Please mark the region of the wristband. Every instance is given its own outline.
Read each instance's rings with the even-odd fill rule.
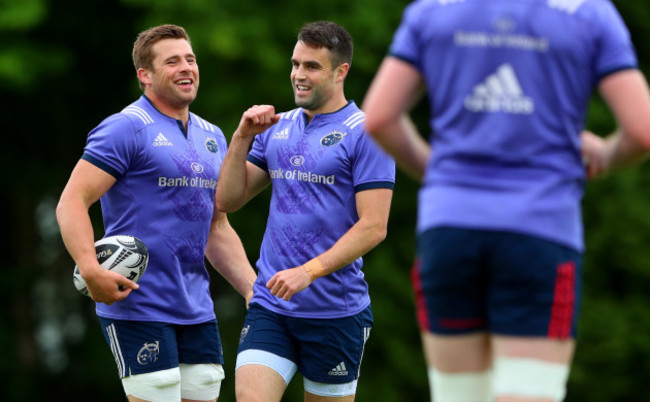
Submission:
[[[318,258],[313,258],[313,259],[302,265],[311,278],[312,282],[316,279],[323,276],[327,275],[325,268],[322,263]]]

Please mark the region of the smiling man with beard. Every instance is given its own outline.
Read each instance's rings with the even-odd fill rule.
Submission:
[[[125,391],[130,401],[216,401],[224,375],[222,350],[204,257],[247,299],[251,297],[256,275],[245,254],[241,241],[230,225],[225,214],[215,209],[216,182],[227,145],[222,130],[189,111],[189,105],[196,99],[199,82],[199,68],[187,34],[183,28],[175,25],[161,25],[142,32],[134,44],[133,59],[143,96],[118,113],[111,115],[89,134],[85,149],[64,190],[57,211],[57,217],[64,242],[87,284],[106,339],[113,353]],[[142,240],[149,250],[150,260],[146,273],[137,284],[116,273],[101,268],[97,261],[93,244],[93,231],[88,210],[100,198],[106,235],[129,234]]]

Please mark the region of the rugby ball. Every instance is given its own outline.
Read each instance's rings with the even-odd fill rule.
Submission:
[[[126,235],[117,235],[103,238],[95,242],[95,249],[98,261],[101,267],[106,270],[110,270],[121,274],[134,282],[138,282],[144,273],[148,264],[149,256],[148,250],[144,243],[139,239],[135,237]],[[75,266],[73,273],[73,282],[78,291],[84,295],[90,296],[87,287],[85,280],[81,276],[78,266]]]

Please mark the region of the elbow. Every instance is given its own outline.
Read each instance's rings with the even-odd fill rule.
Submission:
[[[238,210],[239,206],[231,202],[226,201],[228,200],[224,200],[220,197],[217,197],[215,202],[216,204],[216,208],[220,211],[226,213],[234,212]]]
[[[640,131],[633,134],[633,136],[637,141],[638,144],[643,150],[646,153],[650,152],[650,127],[646,127],[644,130],[640,130]]]
[[[386,239],[387,235],[387,229],[385,226],[380,230],[378,231],[377,236],[377,244],[381,243],[382,242]]]
[[[386,232],[379,232],[376,235],[375,239],[374,237],[374,243],[373,248],[375,248],[376,247],[386,239]]]
[[[372,248],[376,247],[378,245],[386,239],[387,235],[387,226],[384,224],[378,224],[372,229],[370,238],[371,240]]]
[[[232,193],[225,191],[218,183],[215,195],[215,208],[221,212],[227,213],[234,212],[240,208],[242,204],[237,202],[236,197],[233,197]]]
[[[628,121],[631,119],[628,119],[624,122],[619,122],[619,131],[624,140],[632,147],[636,148],[637,150],[645,153],[650,151],[650,114],[646,114],[645,118],[640,118],[636,120]]]

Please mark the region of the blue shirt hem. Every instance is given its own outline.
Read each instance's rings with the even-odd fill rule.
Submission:
[[[392,182],[386,181],[382,181],[380,182],[376,182],[366,183],[356,186],[355,187],[355,192],[360,192],[366,190],[384,188],[392,190],[394,189],[394,183]]]
[[[247,160],[257,166],[261,169],[265,171],[269,170],[268,169],[268,166],[261,160],[251,155],[247,155]]]
[[[82,159],[87,161],[108,173],[118,179],[122,176],[121,175],[118,171],[107,164],[92,156],[86,153],[84,153],[81,158]]]

